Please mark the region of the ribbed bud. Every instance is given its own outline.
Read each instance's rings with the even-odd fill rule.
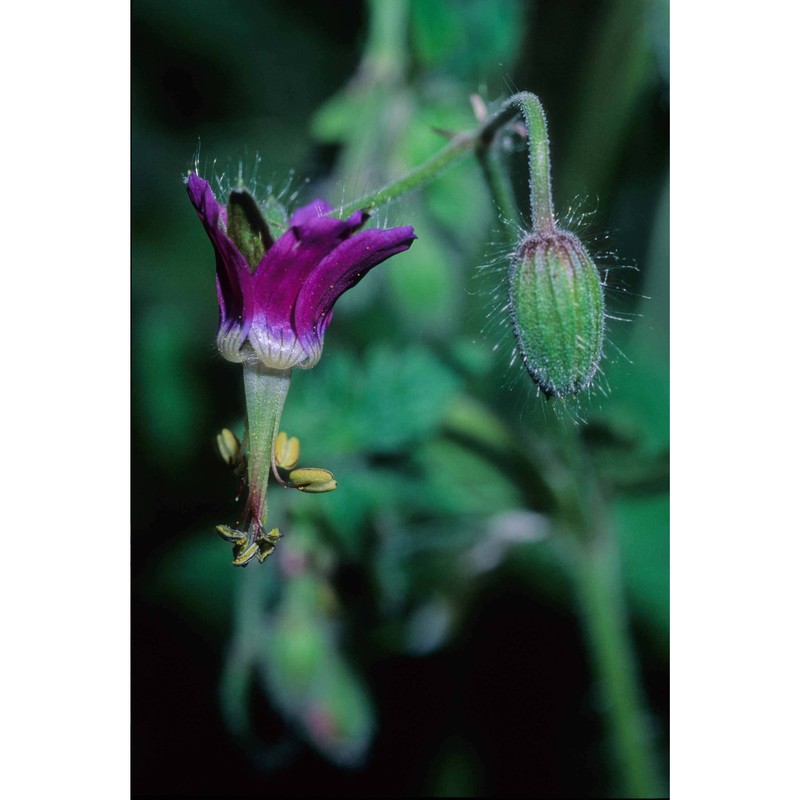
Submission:
[[[590,385],[602,356],[604,337],[604,303],[600,275],[585,248],[573,234],[556,230],[551,233],[530,235],[522,241],[514,256],[510,273],[510,298],[514,332],[519,350],[525,365],[533,380],[546,395],[560,397],[581,392]]]

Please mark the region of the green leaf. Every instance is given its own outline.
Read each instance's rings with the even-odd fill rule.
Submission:
[[[420,329],[428,334],[447,335],[452,332],[458,322],[463,301],[463,284],[456,265],[455,254],[447,242],[435,228],[428,227],[424,235],[403,257],[402,263],[387,273],[393,305],[408,328],[415,330]]]
[[[336,642],[333,623],[324,613],[319,598],[329,591],[326,581],[307,573],[296,577],[286,584],[284,601],[269,621],[259,656],[263,685],[271,701],[298,731],[328,758],[343,764],[356,764],[362,759],[371,740],[375,725],[371,701],[360,679],[345,661]]]
[[[174,466],[183,463],[196,448],[196,434],[203,426],[208,402],[202,381],[198,381],[193,366],[197,362],[196,353],[202,356],[189,315],[180,308],[163,304],[153,309],[141,319],[135,333],[137,354],[133,364],[133,373],[137,396],[137,409],[142,418],[141,429],[145,435],[142,444],[157,455],[159,461]]]
[[[454,72],[462,78],[484,80],[500,71],[499,64],[509,68],[515,59],[525,27],[524,18],[525,4],[512,0],[499,4],[494,0],[461,0],[457,4],[447,0],[415,0],[412,4],[412,45],[419,60],[427,67],[445,72]]]
[[[424,475],[421,491],[431,512],[468,516],[485,517],[503,510],[524,506],[518,488],[496,465],[470,449],[456,443],[435,439],[419,449],[415,457]]]
[[[298,435],[306,452],[308,441],[313,443],[315,453],[337,457],[351,453],[396,453],[429,436],[438,428],[446,413],[446,407],[457,391],[459,381],[452,372],[422,347],[399,348],[389,345],[376,345],[368,351],[364,363],[359,363],[342,350],[324,357],[312,376],[297,375],[286,407],[282,427],[290,435]]]

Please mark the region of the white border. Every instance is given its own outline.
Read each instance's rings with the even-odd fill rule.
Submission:
[[[672,4],[672,327],[672,792],[678,798],[784,796],[796,789],[798,691],[797,598],[798,573],[797,430],[798,265],[794,244],[798,188],[795,15],[778,3],[728,4],[691,2]]]
[[[0,703],[4,751],[0,796],[114,798],[130,796],[129,502],[130,420],[130,24],[127,4],[95,2],[44,3],[10,5],[0,32],[0,72],[3,76],[2,171],[2,304],[5,335],[2,364],[4,553],[0,565],[2,673]]]

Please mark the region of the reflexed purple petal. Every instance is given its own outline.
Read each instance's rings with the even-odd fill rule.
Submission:
[[[275,336],[294,330],[292,324],[293,313],[298,294],[320,261],[336,249],[368,219],[367,212],[357,211],[346,220],[314,215],[312,209],[323,210],[330,207],[323,201],[316,201],[294,213],[291,221],[292,225],[267,252],[255,271],[254,280],[255,310],[255,324],[259,327],[268,326]]]
[[[241,326],[244,337],[251,322],[253,289],[250,271],[244,258],[223,230],[220,224],[225,218],[225,209],[217,201],[208,183],[193,172],[188,178],[186,184],[190,199],[214,247],[216,258],[217,292],[221,316],[221,329],[229,330],[235,326]]]
[[[204,225],[217,226],[220,212],[222,207],[217,201],[207,181],[203,180],[197,173],[190,173],[186,181],[187,192],[193,205],[197,211]]]
[[[321,341],[330,319],[333,306],[340,296],[359,282],[368,271],[393,255],[407,250],[416,237],[411,226],[388,229],[375,229],[364,231],[345,241],[321,261],[301,287],[295,304],[294,327],[303,345],[307,349],[321,346]]]

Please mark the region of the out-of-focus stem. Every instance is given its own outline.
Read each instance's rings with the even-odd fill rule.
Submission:
[[[361,68],[370,74],[378,75],[383,81],[389,77],[394,78],[405,71],[407,59],[407,45],[409,6],[408,0],[393,0],[389,3],[384,0],[368,0],[368,34]]]
[[[398,180],[387,185],[380,189],[342,207],[338,211],[339,217],[345,217],[360,209],[370,210],[378,207],[410,191],[427,184],[455,163],[470,153],[474,147],[475,133],[457,134],[446,147]]]
[[[500,214],[509,243],[513,242],[517,236],[516,225],[520,215],[514,196],[513,189],[508,172],[502,164],[498,153],[495,147],[479,148],[476,154],[492,198]]]
[[[506,101],[500,111],[481,128],[479,142],[485,148],[489,148],[497,132],[520,112],[523,116],[528,136],[529,160],[529,179],[532,232],[537,233],[551,233],[555,226],[552,198],[550,167],[550,154],[545,113],[541,103],[536,95],[528,92],[522,92],[514,95]]]
[[[621,578],[615,541],[611,531],[595,531],[594,535],[574,544],[573,568],[590,654],[604,702],[606,719],[613,745],[624,797],[653,798],[662,796],[651,745],[651,738],[642,711],[643,706],[636,665],[621,588]]]
[[[613,749],[622,796],[636,798],[652,798],[664,796],[644,712],[644,701],[623,593],[617,540],[613,526],[608,518],[607,500],[598,486],[593,467],[587,458],[584,445],[571,421],[561,419],[553,430],[566,470],[560,473],[561,481],[556,491],[567,528],[565,539],[570,553],[569,566],[574,580],[590,658],[603,702],[603,714]]]

